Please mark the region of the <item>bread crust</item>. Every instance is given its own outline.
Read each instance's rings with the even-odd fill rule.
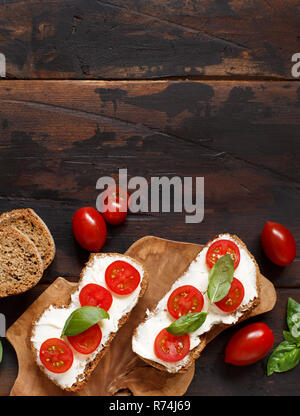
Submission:
[[[88,381],[93,371],[108,350],[111,343],[119,330],[127,321],[133,309],[138,304],[139,300],[144,294],[148,286],[148,274],[143,265],[138,261],[126,255],[117,253],[91,253],[84,268],[82,269],[78,283],[72,291],[67,302],[58,302],[49,304],[36,318],[33,322],[30,337],[30,343],[34,358],[36,363],[43,373],[55,384],[63,390],[74,392],[81,390]],[[82,281],[85,269],[91,264],[95,256],[108,257],[120,256],[123,258],[132,260],[142,268],[143,272],[143,278],[141,284],[141,289],[136,303],[132,309],[119,320],[117,331],[110,334],[109,338],[103,348],[91,362],[87,363],[84,372],[84,379],[80,381],[78,380],[70,387],[63,388],[60,384],[50,378],[46,372],[44,367],[38,363],[37,358],[39,353],[34,346],[32,340],[31,340],[34,333],[35,326],[37,322],[46,310],[52,305],[56,308],[67,307],[71,302],[71,295],[76,292],[79,285]]]
[[[54,241],[50,231],[45,223],[36,213],[33,209],[29,208],[23,209],[17,209],[7,212],[2,213],[0,216],[0,225],[14,226],[16,228],[28,237],[36,246],[39,252],[43,262],[44,270],[50,265],[54,258],[56,250]],[[32,223],[37,229],[41,231],[42,236],[41,238],[38,234],[34,239],[18,226],[18,220],[23,218],[25,220]],[[39,243],[38,245],[43,246],[45,249],[41,251],[37,245]]]
[[[260,301],[260,271],[257,263],[253,255],[249,251],[244,243],[239,237],[235,235],[231,235],[227,233],[222,233],[212,238],[199,252],[191,262],[195,259],[202,250],[210,245],[214,240],[223,236],[228,235],[235,240],[238,244],[242,246],[253,261],[255,265],[256,271],[256,277],[257,297],[252,300],[248,305],[247,310],[243,312],[239,319],[235,323],[231,324],[216,324],[207,332],[199,336],[200,342],[195,348],[190,351],[189,355],[189,359],[185,366],[181,368],[175,372],[171,372],[163,365],[154,361],[145,358],[136,353],[137,356],[145,362],[150,365],[161,371],[167,372],[170,374],[174,374],[186,372],[193,363],[200,355],[203,350],[208,343],[220,333],[227,328],[231,326],[236,325],[240,322],[248,318],[254,308],[257,307]],[[147,320],[147,316],[145,316],[143,321],[136,327],[134,331],[133,336],[135,336],[138,327]],[[239,307],[234,313],[235,314],[241,310]],[[185,270],[182,275],[186,272],[190,264],[189,264]],[[157,305],[151,310],[153,311],[156,309]],[[246,307],[244,305],[243,309]]]

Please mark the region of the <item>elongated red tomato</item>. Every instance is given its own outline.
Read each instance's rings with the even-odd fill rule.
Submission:
[[[179,361],[185,357],[188,353],[190,349],[190,340],[189,335],[176,336],[168,333],[164,328],[157,336],[154,343],[154,351],[156,356],[160,359],[167,362],[175,362]]]
[[[285,266],[293,262],[296,256],[296,246],[294,238],[290,231],[286,227],[281,224],[272,222],[267,222],[264,227],[262,232],[261,239],[262,246],[265,253],[270,260],[277,265],[281,266]]]
[[[107,289],[102,286],[95,284],[88,284],[82,288],[79,294],[79,298],[81,306],[90,306],[99,307],[107,311],[109,310],[113,301],[112,295]]]
[[[106,197],[104,198],[101,211],[104,218],[106,222],[112,225],[119,225],[123,223],[127,217],[129,196],[126,191],[118,187],[112,187],[107,189],[105,193]]]
[[[173,291],[168,300],[167,307],[170,314],[176,319],[188,313],[192,313],[201,312],[204,302],[203,296],[201,292],[195,287],[191,285],[186,285],[178,288]]]
[[[229,341],[226,347],[225,356],[225,362],[238,366],[244,366],[252,364],[260,360],[269,352],[273,345],[274,341],[274,335],[270,328],[265,323],[254,323],[244,327],[236,332]]]
[[[83,332],[79,334],[72,336],[67,336],[68,340],[72,346],[75,350],[82,354],[89,354],[96,350],[100,343],[102,338],[102,333],[100,328],[98,324],[95,324]]]
[[[45,341],[41,346],[39,354],[40,359],[45,368],[50,371],[54,373],[63,373],[69,370],[72,365],[73,361],[73,353],[70,347],[62,340],[58,338],[50,338]]]
[[[215,241],[213,244],[211,244],[207,252],[206,257],[206,261],[208,268],[212,268],[219,258],[226,254],[230,254],[234,262],[234,268],[235,270],[238,266],[240,261],[240,251],[238,247],[233,241],[224,239],[223,239]]]
[[[74,236],[77,242],[85,249],[92,252],[98,252],[103,246],[106,240],[107,236],[107,231],[106,224],[102,216],[95,208],[91,207],[85,207],[76,211],[73,217],[72,222],[72,228]]]
[[[130,264],[124,261],[115,261],[108,266],[105,272],[105,280],[108,287],[111,290],[115,293],[121,295],[127,295],[133,292],[138,286],[140,282],[141,278],[140,274],[137,269]]]
[[[214,304],[220,309],[226,312],[231,312],[238,308],[242,302],[244,297],[244,287],[242,283],[237,279],[233,278],[230,289],[228,293],[224,298]]]

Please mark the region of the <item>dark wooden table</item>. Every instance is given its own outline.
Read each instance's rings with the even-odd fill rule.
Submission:
[[[0,81],[0,211],[31,206],[45,220],[53,234],[58,249],[55,260],[38,285],[27,293],[0,300],[0,311],[6,315],[9,327],[58,275],[75,282],[88,255],[72,240],[71,221],[74,211],[83,206],[94,205],[99,192],[96,188],[97,178],[106,175],[117,177],[119,168],[127,168],[129,177],[142,175],[148,180],[154,176],[205,176],[205,215],[202,224],[185,224],[184,213],[166,213],[130,214],[123,226],[109,229],[105,252],[116,251],[123,252],[137,239],[149,234],[176,240],[204,243],[217,233],[228,232],[239,234],[256,257],[263,274],[276,284],[278,301],[274,310],[256,319],[268,323],[274,332],[276,343],[281,342],[288,296],[300,302],[300,267],[299,256],[289,267],[281,268],[271,264],[261,252],[260,233],[266,220],[283,223],[293,232],[298,248],[300,244],[300,83],[291,76],[291,56],[300,50],[300,5],[296,0],[242,1],[125,0],[121,1],[62,0],[43,1],[0,1],[0,53],[6,54],[7,78]],[[223,364],[224,347],[236,328],[230,328],[210,343],[196,364],[196,374],[187,394],[195,395],[300,395],[300,367],[280,375],[266,376],[266,359],[244,369]],[[0,367],[0,395],[8,395],[17,373],[18,364],[12,347],[4,339],[4,357]]]

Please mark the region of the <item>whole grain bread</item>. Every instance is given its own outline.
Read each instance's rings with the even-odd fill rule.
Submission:
[[[45,370],[44,366],[39,364],[37,360],[39,352],[36,349],[32,341],[32,337],[34,333],[36,323],[43,314],[51,305],[48,305],[36,318],[33,322],[30,340],[31,347],[36,363],[44,374],[55,384],[63,390],[74,392],[81,390],[88,381],[92,373],[109,348],[111,343],[119,330],[127,321],[130,318],[131,310],[121,318],[118,323],[118,330],[111,334],[104,347],[96,356],[93,361],[87,363],[84,372],[84,380],[78,380],[70,387],[63,388],[59,383],[49,378]],[[85,269],[91,264],[95,256],[119,256],[123,258],[132,260],[142,268],[143,272],[143,278],[141,282],[141,289],[136,304],[137,304],[139,300],[144,294],[148,285],[148,275],[143,265],[138,261],[128,256],[117,253],[92,253],[90,256],[88,261],[83,269],[82,269],[78,283],[78,287],[84,275]],[[77,285],[72,292],[67,302],[63,303],[58,300],[55,304],[51,304],[56,308],[67,307],[70,303],[72,294],[77,291]]]
[[[8,226],[4,227],[0,227],[0,298],[21,293],[26,291],[36,285],[42,276],[43,272],[43,263],[39,253],[36,247],[28,237],[16,228],[12,226]]]
[[[256,271],[256,277],[257,297],[252,300],[246,305],[247,309],[243,311],[241,316],[239,318],[234,324],[216,324],[207,332],[199,336],[200,342],[195,348],[190,351],[189,355],[189,359],[185,366],[179,369],[176,373],[182,373],[188,370],[188,369],[199,356],[207,344],[220,333],[224,330],[229,327],[237,324],[248,317],[251,313],[254,308],[257,307],[260,301],[260,271],[256,261],[252,254],[248,250],[245,244],[235,235],[231,235],[231,239],[232,238],[245,249],[248,254],[253,261],[255,265]],[[163,365],[154,361],[145,358],[137,354],[143,361],[147,363],[161,371],[168,372],[167,368]],[[201,251],[212,243],[212,241],[224,234],[222,234],[214,237],[203,247]],[[138,326],[145,322],[147,318],[147,314],[143,320]],[[234,313],[235,314],[239,312],[242,308],[238,308]],[[134,331],[133,337],[135,335],[138,327]],[[183,275],[188,268],[189,264],[186,269],[183,273]],[[156,308],[156,305],[153,309],[153,312]],[[244,305],[243,309],[246,307]]]
[[[35,245],[42,259],[43,263],[43,268],[46,269],[50,264],[53,260],[55,255],[55,246],[54,241],[50,232],[47,226],[39,216],[30,208],[24,209],[18,209],[3,213],[0,216],[0,226],[14,226],[26,235]]]

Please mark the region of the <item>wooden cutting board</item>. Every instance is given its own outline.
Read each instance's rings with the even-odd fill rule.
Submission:
[[[179,396],[185,393],[194,375],[194,365],[185,373],[174,375],[159,371],[148,365],[137,357],[131,350],[131,338],[133,330],[143,318],[147,308],[151,309],[168,290],[173,283],[183,272],[202,247],[201,245],[171,241],[151,236],[147,236],[135,242],[127,251],[126,254],[140,261],[145,267],[149,274],[149,287],[144,296],[133,311],[128,321],[120,330],[112,343],[110,348],[95,370],[85,388],[76,393],[65,392],[53,384],[39,369],[34,362],[29,341],[32,322],[47,306],[56,301],[58,296],[67,300],[75,285],[60,277],[55,280],[43,293],[7,331],[6,336],[15,349],[18,358],[19,370],[17,378],[9,395],[39,396],[44,395],[95,395],[99,396],[122,395],[158,395],[167,396],[174,395]],[[272,283],[261,275],[261,304],[253,310],[251,316],[255,316],[272,310],[276,301],[276,292]]]

